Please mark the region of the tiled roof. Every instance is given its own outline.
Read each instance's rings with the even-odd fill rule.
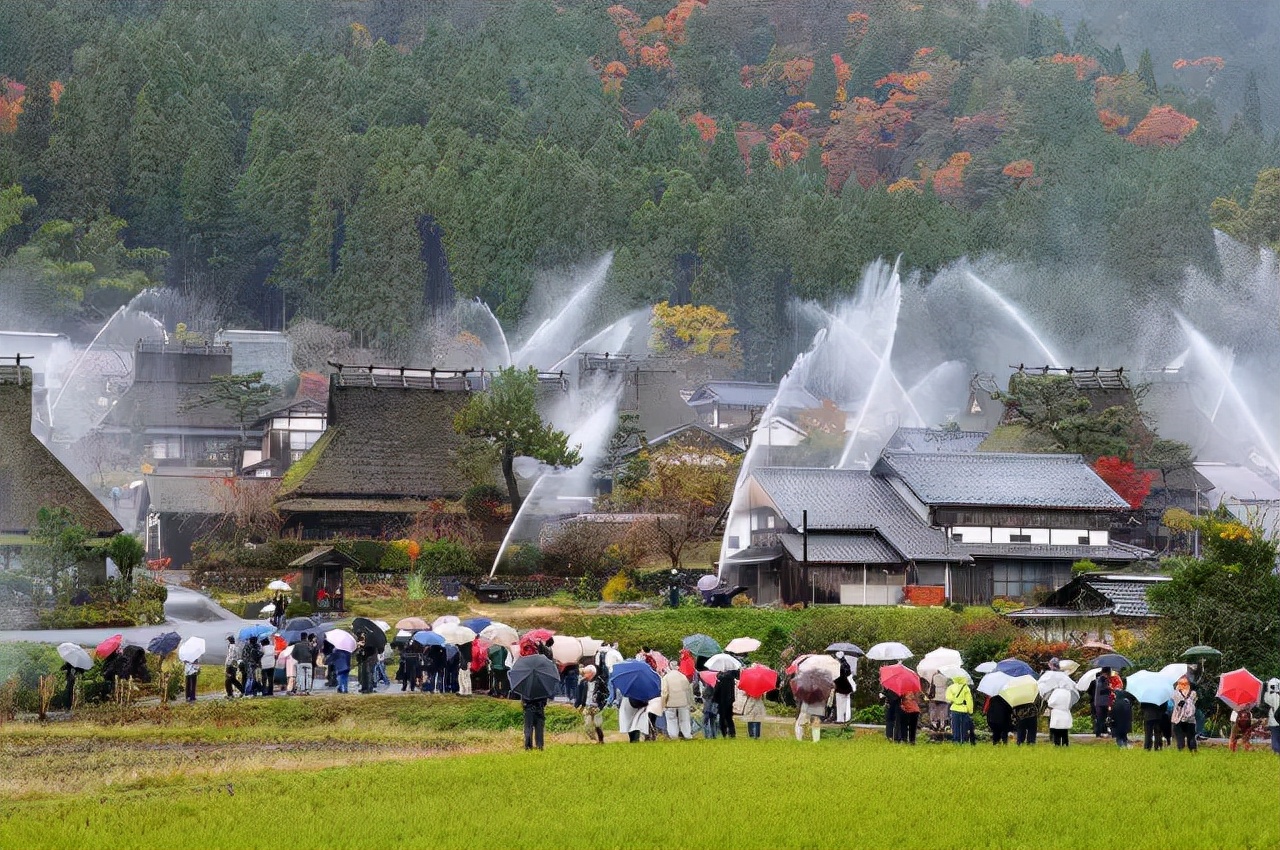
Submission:
[[[688,400],[689,405],[695,407],[713,402],[728,406],[755,407],[764,408],[772,401],[778,390],[777,385],[760,383],[724,381],[708,382],[697,388]]]
[[[1153,551],[1125,544],[1115,543],[1106,546],[1056,545],[1021,543],[952,543],[954,548],[965,552],[974,557],[1013,557],[1021,559],[1045,559],[1090,560],[1104,562],[1130,562],[1154,557]]]
[[[807,558],[810,563],[836,563],[899,564],[903,559],[876,532],[853,534],[809,534]],[[804,555],[803,535],[794,533],[781,534],[782,545],[794,560],[801,561]]]
[[[1158,616],[1148,606],[1146,592],[1153,584],[1170,580],[1164,576],[1140,576],[1092,573],[1076,577],[1072,581],[1050,594],[1041,605],[1009,612],[1008,616],[1015,619],[1035,619],[1115,616],[1144,618]]]
[[[752,475],[758,485],[768,494],[787,523],[796,530],[803,527],[802,511],[808,510],[809,531],[876,531],[905,559],[968,561],[966,554],[952,550],[944,533],[932,527],[903,501],[889,483],[864,470],[853,470],[773,467],[756,470]]]
[[[1128,504],[1092,470],[1079,455],[1052,454],[958,453],[919,453],[886,451],[876,465],[876,474],[897,477],[926,505],[938,505],[1116,510],[1127,510]]]
[[[976,451],[978,447],[988,436],[988,432],[915,427],[899,427],[891,437],[886,447],[890,451],[945,453],[964,453]]]
[[[240,423],[236,413],[220,403],[209,401],[211,384],[158,382],[142,381],[131,385],[102,420],[102,426],[108,429],[155,430],[186,428],[202,428],[239,433]],[[250,414],[246,423],[252,423],[256,416]]]
[[[682,445],[719,448],[734,455],[742,454],[744,450],[742,446],[721,433],[706,427],[700,423],[687,423],[646,441],[650,449],[657,448],[674,441]],[[622,457],[629,457],[639,452],[641,447],[635,446],[622,453]]]
[[[1141,617],[1153,616],[1146,599],[1146,591],[1154,583],[1168,579],[1152,577],[1146,580],[1126,579],[1118,577],[1098,577],[1086,576],[1083,581],[1090,587],[1100,593],[1111,602],[1115,614],[1120,616]]]

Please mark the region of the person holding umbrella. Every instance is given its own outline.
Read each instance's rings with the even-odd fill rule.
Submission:
[[[292,656],[295,662],[296,692],[308,696],[311,692],[312,684],[314,652],[309,633],[303,633],[300,641],[294,645]]]
[[[1030,702],[1021,704],[1013,708],[1011,714],[1013,720],[1016,737],[1016,744],[1020,746],[1024,744],[1032,745],[1036,744],[1038,720],[1041,709],[1038,697]]]
[[[972,691],[965,677],[957,675],[952,678],[952,684],[946,689],[946,697],[950,707],[953,742],[961,744],[971,742],[972,716],[974,709],[974,703]]]
[[[1050,718],[1049,723],[1051,743],[1055,746],[1068,746],[1073,720],[1071,713],[1072,699],[1072,692],[1064,687],[1058,687],[1051,692],[1046,700],[1050,710]]]
[[[1094,715],[1094,734],[1097,739],[1103,737],[1107,731],[1107,720],[1114,699],[1111,682],[1111,670],[1107,667],[1103,667],[1090,685],[1092,692],[1092,703]]]
[[[1117,746],[1121,748],[1130,748],[1130,743],[1128,736],[1132,729],[1133,717],[1133,702],[1130,694],[1122,689],[1115,689],[1113,693],[1113,703],[1111,707],[1111,727]]]
[[[661,696],[666,724],[667,734],[669,738],[692,740],[691,709],[693,702],[693,693],[690,681],[678,667],[672,665],[662,677]]]
[[[1149,751],[1153,750],[1160,751],[1163,746],[1163,734],[1162,729],[1163,721],[1166,715],[1165,705],[1147,702],[1138,703],[1142,713],[1144,729],[1144,750]]]
[[[227,635],[227,652],[225,662],[225,681],[226,699],[233,699],[237,689],[243,695],[243,686],[238,679],[238,671],[241,655],[234,635]]]
[[[1013,711],[1008,702],[1002,697],[997,694],[987,698],[984,708],[988,726],[992,736],[993,745],[1007,745],[1009,734],[1014,729]]]
[[[761,739],[762,721],[767,717],[766,708],[762,696],[757,697],[744,693],[743,708],[742,716],[747,725],[748,739]]]
[[[511,689],[521,700],[524,722],[524,747],[526,751],[536,748],[541,751],[544,747],[545,723],[545,708],[549,699],[555,695],[560,686],[559,672],[552,661],[539,654],[535,653],[520,657],[511,667]]]
[[[736,696],[736,671],[727,670],[717,673],[713,696],[717,708],[720,735],[727,738],[736,738],[736,728],[734,720],[733,707]],[[821,713],[825,713],[825,704]]]
[[[851,718],[851,699],[855,689],[852,669],[843,651],[838,651],[834,654],[840,665],[839,672],[834,681],[835,723],[848,723]]]
[[[607,697],[607,689],[597,678],[597,668],[593,665],[585,665],[580,672],[579,683],[575,694],[574,707],[581,710],[587,735],[598,743],[604,744],[603,721],[602,714]]]

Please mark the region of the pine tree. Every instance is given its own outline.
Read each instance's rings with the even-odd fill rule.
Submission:
[[[1251,69],[1246,78],[1244,95],[1242,117],[1245,128],[1261,139],[1263,131],[1259,90],[1256,70]]]
[[[1152,59],[1148,49],[1144,49],[1139,60],[1137,73],[1147,92],[1153,96],[1158,95],[1158,87],[1154,73],[1154,68]]]

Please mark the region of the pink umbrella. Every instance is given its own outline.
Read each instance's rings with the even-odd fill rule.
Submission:
[[[1223,675],[1220,680],[1217,697],[1234,710],[1238,711],[1250,709],[1260,701],[1262,682],[1246,669],[1242,668]]]
[[[921,690],[921,680],[916,671],[911,670],[899,663],[882,667],[879,672],[880,680],[883,686],[888,690],[899,695],[904,695],[908,693]]]
[[[713,671],[699,671],[699,677],[707,686],[714,687],[717,679],[717,673]]]
[[[123,642],[123,636],[119,633],[106,639],[96,646],[94,653],[100,658],[105,658],[118,650]]]

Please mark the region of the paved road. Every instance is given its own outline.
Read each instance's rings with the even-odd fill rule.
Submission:
[[[203,661],[207,663],[218,663],[225,657],[225,636],[254,621],[246,620],[221,607],[206,596],[188,588],[170,584],[165,605],[166,622],[161,625],[120,628],[95,628],[52,630],[16,630],[0,631],[0,643],[24,641],[56,644],[67,641],[91,647],[114,634],[123,634],[128,642],[146,647],[151,638],[164,632],[175,631],[184,637],[199,636],[205,638],[208,649]]]

